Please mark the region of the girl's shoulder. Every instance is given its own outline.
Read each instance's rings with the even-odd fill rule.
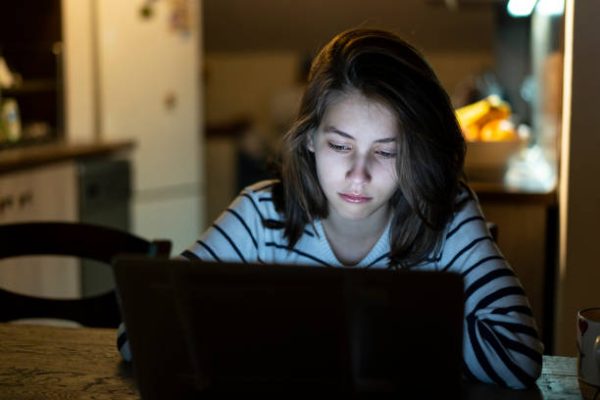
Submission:
[[[466,182],[460,180],[459,185],[459,189],[455,199],[455,210],[459,210],[465,205],[470,202],[474,203],[478,203],[478,199],[474,191],[470,188]]]
[[[446,227],[446,239],[448,239],[452,232],[457,230],[468,222],[468,225],[472,227],[478,225],[486,226],[485,218],[481,209],[477,195],[466,183],[460,181],[460,187],[455,200],[453,214],[449,220]]]
[[[280,183],[279,180],[274,179],[272,180],[266,180],[257,182],[242,189],[237,198],[229,208],[235,210],[245,210],[257,215],[262,221],[273,219],[278,217],[278,213],[275,206],[275,200],[276,194],[279,190]]]
[[[257,182],[249,186],[245,187],[242,191],[242,193],[246,193],[258,195],[266,193],[272,193],[275,188],[280,185],[280,181],[277,179],[271,179],[269,180],[265,180]]]
[[[448,221],[444,230],[443,241],[447,240],[453,234],[451,233],[457,230],[467,222],[476,224],[480,221],[485,225],[485,220],[476,194],[466,183],[461,181],[459,185],[459,190],[455,198],[454,205],[454,210]]]
[[[456,221],[457,216],[460,216],[482,214],[480,205],[479,200],[475,192],[469,187],[467,183],[461,181],[459,184],[459,189],[454,202],[454,211],[449,221],[450,225],[451,224]]]

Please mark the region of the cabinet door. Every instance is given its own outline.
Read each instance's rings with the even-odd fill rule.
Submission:
[[[0,176],[0,223],[36,221],[74,221],[78,220],[77,191],[77,168],[75,162],[66,162]],[[38,256],[36,257],[21,257],[0,261],[0,286],[23,293],[54,297],[77,297],[80,293],[80,280],[79,261],[72,257]]]
[[[0,205],[4,202],[5,206],[0,206],[0,223],[35,221],[74,221],[78,220],[77,189],[77,168],[75,163],[71,162],[53,164],[48,166],[0,176]]]

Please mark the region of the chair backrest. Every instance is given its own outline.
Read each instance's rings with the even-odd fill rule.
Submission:
[[[22,256],[47,255],[69,256],[98,261],[105,264],[109,269],[112,259],[119,254],[141,254],[161,257],[169,257],[172,242],[165,240],[149,241],[129,233],[116,229],[92,224],[61,222],[29,222],[29,223],[0,224],[0,259]],[[114,290],[94,296],[77,299],[55,299],[31,296],[13,292],[5,288],[0,288],[0,323],[27,318],[49,318],[75,321],[85,326],[96,327],[117,327],[121,320],[118,302]]]

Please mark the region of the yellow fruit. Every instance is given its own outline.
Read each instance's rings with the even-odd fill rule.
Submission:
[[[467,141],[478,141],[479,139],[479,134],[480,130],[478,126],[476,124],[472,124],[464,127],[461,127],[463,134],[463,135]]]
[[[463,127],[471,125],[477,121],[489,111],[491,106],[487,99],[483,99],[474,103],[461,107],[455,110],[456,115],[460,125]]]
[[[480,140],[485,141],[509,141],[516,140],[518,137],[513,125],[511,122],[505,119],[497,119],[490,121],[483,126],[480,131]]]
[[[503,120],[507,120],[511,114],[511,107],[497,96],[492,95],[474,103],[459,108],[455,110],[456,115],[466,140],[471,141],[484,140],[482,132],[482,128],[492,121]],[[513,127],[509,128],[503,127],[504,130],[511,131],[503,133],[494,131],[499,127],[491,124],[486,133],[486,138],[503,138],[501,139],[488,139],[491,140],[513,140],[507,138],[512,137],[516,138],[516,134]]]

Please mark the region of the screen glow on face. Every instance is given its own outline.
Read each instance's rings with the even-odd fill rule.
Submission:
[[[397,189],[398,181],[396,172],[397,142],[398,133],[395,115],[385,104],[369,99],[361,94],[353,92],[342,96],[329,105],[317,130],[313,135],[309,143],[309,150],[314,152],[319,182],[328,201],[330,215],[353,220],[366,220],[372,217],[379,221],[383,214],[388,215],[388,202]]]

